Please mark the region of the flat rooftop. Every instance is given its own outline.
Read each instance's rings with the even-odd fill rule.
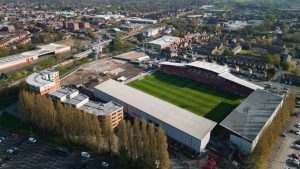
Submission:
[[[142,18],[134,17],[129,17],[131,18],[126,18],[124,19],[129,21],[136,22],[149,22],[154,24],[157,23],[157,20],[154,20]]]
[[[215,127],[216,123],[210,120],[200,116],[196,115],[193,113],[160,99],[133,88],[110,79],[110,80],[104,82],[100,84],[94,88],[94,92],[100,91],[109,95],[140,110],[157,119],[167,124],[200,140],[202,139]]]
[[[266,123],[270,118],[281,103],[283,99],[282,97],[260,89],[258,89],[252,93],[235,109],[219,124],[236,134],[252,142],[253,142],[261,130],[262,130]]]
[[[121,28],[136,28],[144,26],[141,24],[134,23],[130,23],[128,24],[123,24],[122,23]]]
[[[52,85],[53,81],[47,79],[46,76],[48,76],[48,74],[57,73],[59,72],[55,70],[45,70],[41,72],[37,72],[33,73],[26,78],[26,83],[32,85],[32,86],[41,87],[47,85]]]
[[[74,97],[69,99],[69,98],[63,101],[65,103],[67,103],[73,105],[78,105],[79,104],[88,98],[89,97],[83,94],[80,93]]]
[[[78,107],[78,109],[97,115],[106,115],[120,109],[122,106],[116,103],[112,102],[105,103],[101,102],[96,102],[89,100],[86,102],[88,100],[85,100],[89,97],[85,95],[80,93],[79,92],[77,89],[69,88],[60,88],[56,90],[48,94],[48,95],[53,97],[60,98],[65,97],[65,100],[62,100],[63,103],[74,105],[77,105],[84,101],[85,101],[86,103],[82,105],[83,106]],[[69,98],[64,96],[72,95],[70,94],[74,94],[73,97]]]
[[[93,114],[97,115],[101,115],[101,116],[109,114],[120,109],[122,106],[118,104],[113,102],[103,103],[96,102],[92,101],[88,101],[87,103],[80,107],[78,108],[80,109]]]
[[[64,97],[70,94],[74,93],[78,91],[77,89],[69,88],[60,88],[48,94],[49,95],[53,97],[60,98]]]
[[[175,42],[179,39],[178,37],[170,36],[164,36],[160,38],[146,43],[150,44],[154,44],[159,45],[170,44]]]

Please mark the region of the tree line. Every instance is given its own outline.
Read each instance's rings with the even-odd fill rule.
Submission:
[[[133,160],[133,165],[137,168],[152,169],[158,167],[162,169],[169,169],[169,158],[168,151],[167,138],[162,128],[158,126],[157,132],[153,123],[148,123],[145,121],[140,121],[135,119],[133,125],[129,121],[125,122],[124,120],[120,122],[117,134],[119,138],[119,151],[121,155],[123,163],[128,163],[128,159]]]
[[[250,156],[250,158],[246,165],[246,168],[251,168],[262,169],[267,168],[267,161],[271,153],[272,149],[272,148],[278,139],[285,126],[291,115],[295,107],[295,100],[296,96],[294,91],[291,91],[284,99],[281,107],[278,111],[276,115],[270,125],[265,129],[264,130],[254,150]]]
[[[28,51],[34,48],[28,44],[21,44],[17,46],[16,49],[3,47],[0,47],[0,59],[1,57],[5,57],[7,56],[16,54]]]
[[[97,148],[100,149],[102,132],[100,126],[97,116],[89,113],[86,113],[69,105],[64,105],[58,101],[56,104],[53,103],[51,98],[46,96],[42,96],[28,91],[22,90],[19,95],[19,111],[21,115],[22,120],[28,122],[38,129],[51,133],[54,133],[58,135],[62,135],[66,139],[78,144],[86,145],[90,146],[97,145]]]
[[[131,168],[140,168],[151,169],[155,168],[164,169],[169,169],[169,160],[167,138],[162,128],[160,127],[156,128],[152,123],[135,119],[134,122],[122,120],[116,130],[116,134],[112,126],[110,117],[106,116],[104,120],[100,122],[97,116],[93,114],[84,112],[69,105],[58,102],[54,103],[50,97],[37,94],[25,90],[21,90],[19,96],[19,110],[22,120],[31,124],[36,128],[46,132],[62,136],[66,139],[76,144],[83,145],[91,148],[95,148],[100,152],[104,150],[117,155],[122,164],[131,166]]]

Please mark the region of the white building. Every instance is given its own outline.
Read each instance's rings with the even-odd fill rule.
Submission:
[[[258,142],[260,137],[264,130],[272,121],[276,115],[278,111],[282,105],[283,101],[282,97],[260,89],[258,89],[252,93],[235,109],[219,124],[231,132],[230,137],[230,141],[238,147],[242,153],[246,154],[250,154],[253,150]]]
[[[133,88],[113,80],[109,80],[105,82],[100,84],[94,88],[94,95],[99,98],[105,101],[113,101],[123,106],[124,108],[124,112],[128,113],[132,117],[143,119],[147,120],[149,122],[153,122],[155,126],[162,126],[166,134],[170,137],[184,145],[198,152],[199,152],[205,148],[210,138],[211,130],[215,127],[216,123],[210,120],[200,116],[155,97]]]
[[[26,82],[28,86],[29,89],[38,93],[42,95],[49,93],[59,88],[60,87],[60,83],[59,72],[55,70],[45,70],[45,71],[33,73],[26,78]]]
[[[153,28],[151,29],[146,30],[143,32],[143,36],[146,37],[154,37],[158,35],[159,33],[160,28]]]
[[[180,43],[180,39],[179,37],[169,36],[164,36],[160,38],[146,43],[145,46],[145,50],[150,53],[156,54],[160,54],[162,49],[169,47],[171,44]]]

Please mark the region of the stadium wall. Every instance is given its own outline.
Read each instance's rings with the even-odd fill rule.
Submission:
[[[124,112],[128,114],[129,116],[133,118],[144,119],[148,121],[149,122],[153,122],[156,127],[161,126],[164,130],[167,136],[171,138],[197,152],[199,152],[205,148],[210,138],[210,132],[201,140],[198,139],[182,131],[177,129],[176,126],[172,126],[157,119],[151,116],[145,112],[136,108],[133,106],[123,102],[118,99],[111,96],[101,91],[97,90],[95,92],[94,90],[94,95],[98,98],[99,98],[107,102],[109,101],[113,101],[123,106],[124,108]]]

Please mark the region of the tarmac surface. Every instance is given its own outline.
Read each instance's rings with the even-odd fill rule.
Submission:
[[[298,140],[300,140],[300,136],[293,133],[287,132],[292,129],[295,130],[300,130],[295,127],[295,124],[300,123],[300,109],[295,109],[295,112],[299,113],[298,117],[294,116],[293,115],[289,121],[288,121],[284,131],[282,132],[286,134],[286,137],[281,137],[273,148],[272,152],[270,156],[267,164],[267,168],[278,169],[286,169],[284,168],[296,169],[297,167],[292,166],[287,163],[287,160],[292,158],[291,155],[293,153],[300,154],[300,150],[296,150],[293,146],[294,142]]]

